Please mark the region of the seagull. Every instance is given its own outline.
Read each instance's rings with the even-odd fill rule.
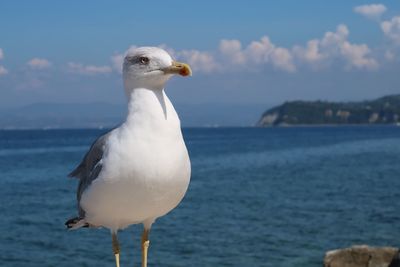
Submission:
[[[191,166],[187,149],[182,135],[179,118],[164,89],[166,82],[175,74],[183,76],[191,76],[192,72],[189,65],[175,61],[171,57],[165,50],[157,47],[141,47],[128,51],[123,61],[123,77],[125,92],[128,99],[128,110],[125,122],[100,137],[94,142],[82,161],[68,176],[79,178],[79,184],[77,190],[78,217],[72,218],[65,223],[68,228],[73,229],[84,227],[104,227],[110,229],[112,238],[112,245],[116,266],[119,267],[120,249],[117,236],[117,232],[133,224],[143,224],[144,228],[141,239],[142,257],[142,267],[146,267],[149,244],[149,235],[151,227],[156,219],[166,214],[177,206],[183,198],[190,182]]]

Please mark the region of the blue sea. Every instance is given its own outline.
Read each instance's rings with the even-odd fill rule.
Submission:
[[[149,260],[149,266],[194,267],[220,266],[321,267],[325,251],[357,244],[367,244],[377,246],[400,246],[400,127],[391,126],[353,127],[232,128],[190,128],[183,131],[192,161],[192,180],[187,194],[182,203],[168,215],[157,220],[152,229]],[[65,177],[79,162],[93,140],[106,130],[50,130],[0,131],[0,266],[114,266],[110,234],[107,229],[84,229],[69,231],[64,228],[64,221],[76,214],[75,192],[78,181]],[[139,266],[141,225],[135,225],[119,233],[121,245],[121,266]]]

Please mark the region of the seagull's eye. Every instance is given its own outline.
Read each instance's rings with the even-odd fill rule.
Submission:
[[[139,63],[145,65],[149,63],[149,61],[150,61],[148,57],[142,57],[144,56],[140,57],[139,58]]]

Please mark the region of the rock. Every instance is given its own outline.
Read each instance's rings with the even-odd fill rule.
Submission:
[[[274,114],[270,114],[263,116],[257,124],[257,125],[264,126],[269,126],[274,125],[276,121],[279,117],[279,114],[277,113],[272,113]]]
[[[392,260],[392,261],[389,266],[390,267],[400,267],[400,251],[398,251]]]
[[[364,245],[362,246],[353,246],[349,248],[328,251],[325,256],[324,261],[324,267],[400,267],[400,262],[399,249],[392,247],[372,247]]]

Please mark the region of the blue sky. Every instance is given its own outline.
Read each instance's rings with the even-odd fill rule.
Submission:
[[[179,59],[191,63],[195,72],[192,78],[184,79],[174,78],[168,86],[168,93],[174,102],[189,104],[216,103],[251,104],[277,104],[286,100],[302,99],[357,100],[372,98],[387,94],[400,93],[400,1],[394,1],[294,1],[285,0],[281,1],[66,1],[2,1],[0,5],[0,107],[14,107],[39,102],[68,103],[104,102],[123,103],[124,99],[119,67],[120,57],[130,46],[161,45]]]

